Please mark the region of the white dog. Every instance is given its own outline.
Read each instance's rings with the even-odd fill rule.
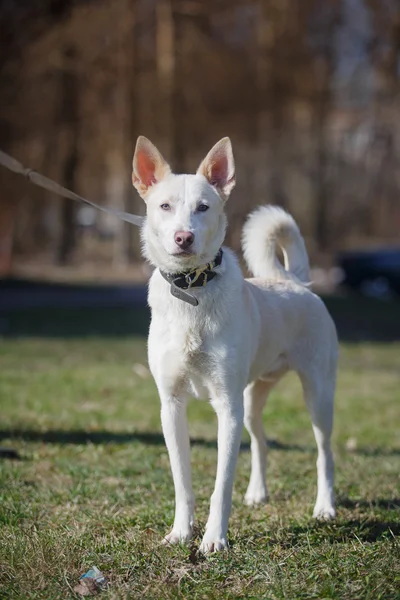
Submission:
[[[309,277],[308,257],[298,228],[291,216],[278,207],[261,207],[251,214],[244,228],[243,243],[244,256],[255,278],[244,280],[234,252],[222,247],[226,229],[225,204],[235,184],[234,158],[229,138],[224,138],[213,147],[194,175],[175,175],[154,145],[144,137],[138,137],[133,162],[133,184],[147,204],[147,217],[142,230],[143,254],[156,268],[149,283],[149,299],[152,315],[148,344],[149,364],[160,394],[162,427],[169,454],[175,489],[176,507],[173,528],[165,538],[168,543],[188,542],[192,535],[194,519],[194,499],[191,481],[190,452],[186,407],[188,396],[209,397],[218,418],[218,461],[215,488],[211,498],[210,512],[200,551],[211,552],[226,548],[234,475],[244,423],[250,435],[252,458],[250,482],[245,497],[245,503],[251,505],[266,502],[266,444],[262,422],[262,411],[270,390],[287,371],[294,370],[300,377],[318,448],[318,488],[314,517],[330,519],[335,517],[333,482],[334,466],[330,443],[338,348],[335,327],[322,301],[306,287]],[[276,257],[277,245],[283,250],[285,268]]]

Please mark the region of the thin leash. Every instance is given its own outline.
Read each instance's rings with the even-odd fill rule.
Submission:
[[[54,181],[40,174],[34,170],[29,168],[25,168],[21,163],[11,156],[0,150],[0,164],[11,171],[15,173],[23,176],[31,182],[36,185],[65,198],[85,203],[96,209],[115,216],[121,220],[140,227],[143,223],[145,217],[125,212],[109,207],[99,205],[65,188]]]
[[[0,150],[0,164],[11,171],[24,177],[34,184],[58,195],[69,199],[82,202],[91,206],[96,209],[112,215],[124,221],[140,227],[143,223],[145,218],[141,216],[117,210],[113,208],[99,205],[67,189],[50,179],[29,168],[25,168],[20,162],[6,153]],[[176,274],[175,277],[167,275],[161,271],[162,276],[170,283],[171,294],[177,298],[196,307],[198,303],[197,298],[183,290],[193,287],[205,286],[207,282],[213,278],[216,274],[212,269],[213,266],[219,266],[222,258],[222,248],[213,263],[209,263],[203,268],[185,273]]]

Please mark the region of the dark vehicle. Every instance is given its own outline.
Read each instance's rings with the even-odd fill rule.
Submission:
[[[343,284],[355,290],[367,295],[380,297],[386,296],[392,293],[400,295],[400,248],[387,249],[347,252],[341,253],[338,257],[338,263],[344,274]]]

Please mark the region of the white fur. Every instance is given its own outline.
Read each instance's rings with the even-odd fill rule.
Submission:
[[[317,470],[319,487],[313,516],[328,519],[335,517],[333,486],[333,459],[330,445],[337,358],[337,339],[334,325],[322,301],[301,283],[308,281],[308,259],[300,233],[292,217],[277,207],[262,207],[251,215],[244,228],[243,242],[246,259],[258,278],[244,280],[234,253],[225,247],[222,263],[216,270],[218,275],[204,287],[188,290],[198,299],[199,305],[194,307],[172,296],[167,282],[162,278],[159,269],[175,272],[202,265],[214,258],[224,238],[226,224],[224,204],[232,184],[233,155],[229,154],[230,142],[226,138],[219,143],[217,156],[211,150],[197,175],[172,175],[166,167],[164,178],[140,189],[147,204],[147,219],[142,232],[144,254],[156,267],[149,284],[149,299],[152,315],[148,344],[149,364],[160,394],[162,426],[169,454],[175,489],[176,507],[174,525],[165,540],[170,543],[187,542],[192,537],[194,517],[194,499],[191,481],[190,448],[185,404],[190,396],[208,397],[218,416],[218,465],[214,491],[211,497],[210,513],[200,549],[206,553],[226,548],[234,475],[244,423],[251,437],[252,467],[245,502],[250,505],[266,501],[268,495],[265,477],[266,447],[262,421],[262,411],[271,388],[289,370],[295,370],[301,379],[306,404],[310,413],[318,450]],[[173,233],[181,230],[194,232],[195,239],[192,256],[177,256]],[[283,249],[287,273],[274,258],[276,243]],[[196,212],[196,207],[205,201],[209,206],[207,212]],[[138,186],[143,184],[139,168],[134,174]],[[167,213],[159,207],[167,200],[172,208]]]
[[[243,231],[242,241],[244,256],[251,272],[257,277],[282,279],[295,276],[300,282],[309,283],[309,266],[308,257],[304,242],[297,225],[292,216],[279,207],[275,206],[263,206],[252,212],[245,224]],[[284,269],[277,257],[277,245],[281,250],[284,257]]]

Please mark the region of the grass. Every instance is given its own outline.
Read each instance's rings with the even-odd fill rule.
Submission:
[[[301,399],[299,382],[292,376],[284,380],[272,395],[265,411],[265,423],[270,444],[268,478],[271,497],[270,505],[250,510],[242,504],[249,473],[250,457],[246,433],[238,465],[229,533],[231,551],[205,558],[196,553],[205,524],[216,465],[216,420],[206,402],[192,402],[189,408],[197,513],[196,535],[190,548],[160,546],[160,541],[173,521],[174,497],[168,459],[160,428],[158,399],[152,379],[140,365],[145,364],[145,345],[142,339],[118,340],[93,339],[84,341],[29,340],[3,341],[0,350],[1,444],[18,450],[22,460],[0,462],[0,598],[72,599],[79,576],[95,564],[105,572],[111,583],[103,598],[205,599],[262,598],[338,598],[387,599],[400,597],[400,509],[399,344],[342,346],[334,439],[338,517],[336,523],[315,523],[311,517],[316,485],[314,443],[308,416]]]

